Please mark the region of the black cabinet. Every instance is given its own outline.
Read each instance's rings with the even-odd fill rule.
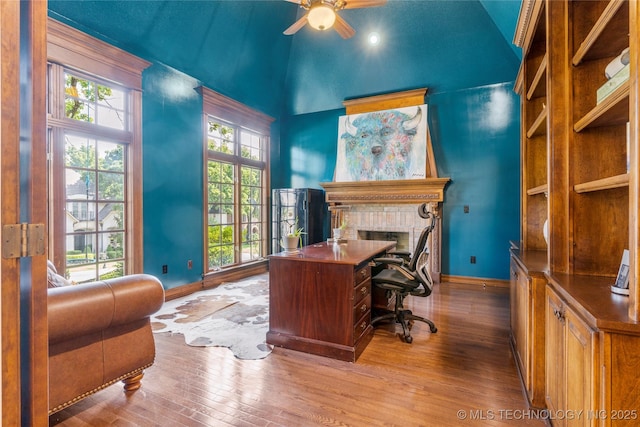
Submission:
[[[272,189],[272,253],[281,252],[280,239],[296,228],[302,228],[305,234],[301,234],[302,246],[324,241],[328,236],[328,207],[325,201],[325,194],[323,190],[306,188]]]

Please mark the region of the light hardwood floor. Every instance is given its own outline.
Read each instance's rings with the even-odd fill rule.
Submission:
[[[417,313],[433,319],[439,331],[431,335],[426,324],[416,323],[413,329],[413,344],[405,344],[388,328],[378,328],[373,339],[356,363],[349,363],[277,348],[265,360],[239,361],[226,348],[196,348],[185,345],[182,335],[156,334],[157,355],[155,364],[147,370],[140,390],[126,397],[120,384],[114,385],[49,418],[52,426],[359,426],[546,426],[527,407],[508,342],[509,324],[509,289],[450,283],[442,283],[429,298],[409,298],[409,307]]]

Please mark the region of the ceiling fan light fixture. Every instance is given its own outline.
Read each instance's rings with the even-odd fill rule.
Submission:
[[[332,27],[336,19],[335,12],[331,6],[324,4],[320,3],[312,6],[308,13],[308,17],[307,17],[309,25],[314,28],[321,31],[326,30]]]

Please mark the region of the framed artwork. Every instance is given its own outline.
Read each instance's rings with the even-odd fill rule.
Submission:
[[[335,182],[422,179],[427,178],[427,141],[428,137],[427,118],[427,104],[393,109],[347,115],[339,117],[336,171],[334,178]]]

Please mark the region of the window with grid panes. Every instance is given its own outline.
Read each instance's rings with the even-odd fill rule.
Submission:
[[[255,113],[262,119],[266,117],[202,87],[205,116],[206,148],[206,245],[205,249],[206,271],[208,273],[265,259],[268,237],[267,218],[268,171],[267,164],[269,120],[259,121],[256,126]]]
[[[253,261],[263,258],[266,240],[264,222],[265,210],[263,196],[265,189],[264,183],[265,163],[263,159],[264,137],[251,131],[224,122],[209,115],[207,122],[207,150],[208,154],[207,165],[207,233],[208,237],[207,258],[208,271],[213,271],[226,267]]]
[[[48,173],[50,184],[48,211],[50,227],[49,254],[58,271],[73,282],[80,283],[120,276],[141,271],[141,235],[136,229],[141,220],[140,210],[135,208],[141,196],[140,157],[141,98],[140,89],[142,69],[149,64],[54,20],[49,20],[50,49],[48,73],[48,144],[49,154]],[[141,67],[134,72],[129,68],[120,68],[121,62]]]

